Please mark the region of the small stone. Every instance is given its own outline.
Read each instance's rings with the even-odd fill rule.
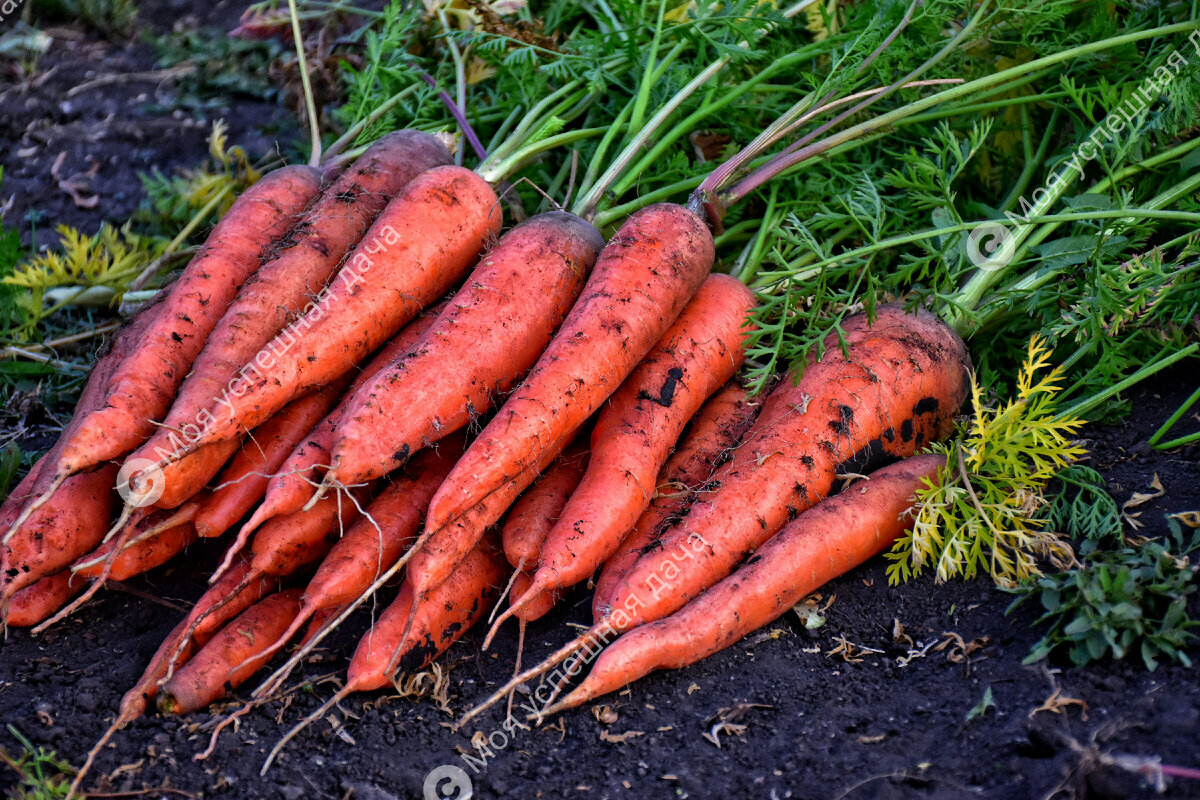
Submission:
[[[282,796],[283,800],[300,800],[305,794],[304,788],[293,785],[286,785],[279,788],[280,795]]]

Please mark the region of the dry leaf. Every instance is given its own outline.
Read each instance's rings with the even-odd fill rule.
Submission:
[[[612,743],[622,743],[632,738],[645,735],[644,731],[628,731],[618,734],[612,734],[606,729],[600,730],[600,737],[601,741]]]
[[[596,720],[604,724],[609,725],[618,720],[618,714],[608,705],[593,706],[591,710],[593,715]]]
[[[1200,528],[1200,511],[1188,511],[1168,515],[1169,518],[1176,520],[1183,525],[1193,529]]]
[[[1132,530],[1136,530],[1144,525],[1139,519],[1141,512],[1130,513],[1130,509],[1138,507],[1152,500],[1165,495],[1165,491],[1156,472],[1150,484],[1150,488],[1154,490],[1153,492],[1134,492],[1129,500],[1124,503],[1121,508],[1121,516]]]
[[[723,733],[739,736],[745,732],[748,726],[743,724],[736,724],[725,721],[715,724],[709,731],[702,733],[702,737],[715,745],[719,749],[721,746],[719,735]]]
[[[1055,686],[1051,695],[1038,707],[1029,712],[1029,719],[1039,712],[1046,711],[1057,714],[1063,714],[1070,705],[1078,705],[1081,710],[1081,721],[1088,721],[1088,704],[1083,700],[1064,696],[1061,692],[1061,687]]]

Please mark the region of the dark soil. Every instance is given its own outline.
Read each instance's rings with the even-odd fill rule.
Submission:
[[[810,632],[791,614],[737,646],[683,671],[655,674],[595,705],[611,707],[602,723],[589,707],[571,712],[538,729],[504,732],[502,711],[460,734],[434,702],[387,693],[351,698],[292,742],[265,779],[257,775],[265,754],[285,730],[332,694],[369,613],[350,626],[297,677],[309,682],[286,699],[251,713],[224,735],[211,759],[192,760],[208,743],[209,712],[178,719],[153,716],[134,722],[105,749],[88,784],[104,792],[134,792],[146,797],[418,799],[429,770],[473,752],[472,733],[490,736],[494,754],[480,774],[470,773],[476,797],[1005,798],[1042,798],[1059,788],[1074,797],[1144,797],[1153,790],[1137,776],[1103,763],[1107,756],[1132,755],[1200,768],[1200,698],[1195,671],[1167,663],[1151,674],[1135,660],[1078,668],[1062,662],[1021,665],[1037,638],[1032,606],[1005,616],[1010,597],[983,580],[938,586],[928,579],[889,589],[878,561],[828,585],[822,594],[834,598],[823,627]],[[33,76],[0,76],[0,162],[5,164],[4,193],[17,192],[13,214],[42,209],[47,219],[93,230],[100,220],[126,218],[142,197],[135,170],[194,165],[204,152],[208,121],[150,109],[170,102],[171,84],[121,82],[66,99],[69,89],[98,75],[153,69],[149,48],[63,29]],[[103,595],[87,609],[39,638],[14,630],[0,645],[0,719],[77,766],[107,726],[120,698],[180,616],[175,607],[198,598],[217,558],[214,547],[198,547],[185,559]],[[1134,412],[1123,424],[1089,430],[1092,461],[1121,503],[1158,475],[1167,494],[1139,508],[1150,534],[1163,533],[1163,512],[1200,509],[1200,466],[1195,448],[1165,454],[1146,447],[1147,437],[1195,386],[1194,364],[1131,394]],[[461,713],[508,676],[515,654],[515,631],[499,636],[493,652],[480,653],[481,632],[471,632],[448,653],[450,707]],[[530,626],[525,663],[538,659],[571,633],[565,624],[588,622],[588,599],[580,593],[568,610]],[[159,31],[187,13],[198,17],[180,24],[229,26],[241,9],[221,3],[172,4],[142,11]],[[49,175],[59,152],[68,153],[62,176],[100,164],[93,186],[103,199],[96,209],[80,209]],[[272,147],[255,126],[277,110],[251,101],[219,113],[233,124],[232,141]],[[1168,781],[1166,797],[1200,797],[1200,782]],[[967,716],[990,688],[996,706],[973,720]],[[1055,711],[1038,709],[1054,693],[1077,700]],[[840,642],[852,643],[855,661],[832,653]],[[0,729],[0,747],[18,753],[15,738]],[[9,790],[16,775],[0,767],[0,787]],[[736,726],[706,739],[722,719]]]
[[[53,37],[47,51],[30,64],[19,58],[0,59],[0,164],[4,164],[0,208],[12,197],[12,209],[3,217],[6,224],[20,229],[24,243],[38,246],[57,244],[56,226],[66,224],[92,234],[103,220],[120,225],[135,211],[145,195],[137,174],[158,169],[169,176],[175,169],[195,167],[206,153],[212,122],[223,118],[229,126],[230,142],[242,145],[253,159],[275,148],[274,138],[262,133],[269,126],[282,124],[287,117],[277,105],[247,95],[216,98],[202,108],[181,108],[177,72],[157,69],[155,52],[146,37],[213,26],[215,37],[232,28],[246,4],[240,0],[193,3],[182,0],[139,4],[138,32],[131,40],[103,35],[58,20],[38,18],[38,28]],[[222,64],[204,64],[199,69],[220,71]],[[58,183],[76,185],[76,198]],[[0,23],[0,34],[6,33],[12,22]]]

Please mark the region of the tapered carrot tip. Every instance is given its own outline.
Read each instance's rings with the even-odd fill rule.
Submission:
[[[590,690],[587,680],[557,703],[544,709],[539,712],[528,715],[527,719],[531,721],[539,721],[544,718],[581,705],[599,696],[602,692]]]

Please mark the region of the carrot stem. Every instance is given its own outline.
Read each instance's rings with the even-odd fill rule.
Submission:
[[[298,60],[298,65],[304,96],[306,112],[308,118],[311,146],[310,158],[308,164],[315,167],[321,164],[322,158],[322,146],[320,135],[318,115],[308,71],[296,0],[288,0],[288,5],[292,31]]]

